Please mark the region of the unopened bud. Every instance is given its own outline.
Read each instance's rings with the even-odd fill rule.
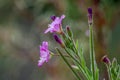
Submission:
[[[56,16],[51,16],[51,19],[54,21],[56,18]]]
[[[60,47],[64,47],[64,45],[61,39],[55,34],[54,35],[53,34],[54,38],[56,41],[57,42],[62,46]]]
[[[71,67],[77,70],[79,70],[78,66],[74,65],[71,66]]]
[[[92,25],[93,22],[92,17],[92,8],[88,8],[88,24],[91,25]]]
[[[71,31],[69,26],[66,26],[66,30],[69,36],[72,37],[73,37],[72,31]]]
[[[101,61],[107,64],[110,64],[110,62],[109,58],[105,55],[106,56],[103,56],[101,60],[103,60]]]

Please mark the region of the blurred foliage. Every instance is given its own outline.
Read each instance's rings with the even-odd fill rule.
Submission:
[[[72,76],[67,78],[65,74],[73,75],[69,71],[69,70],[61,60],[54,58],[47,65],[45,64],[42,68],[38,68],[37,66],[37,62],[39,58],[39,44],[44,40],[48,40],[50,44],[50,48],[54,53],[54,47],[59,45],[55,45],[51,34],[47,34],[47,35],[43,34],[43,33],[47,27],[50,22],[50,18],[48,18],[52,15],[55,15],[60,16],[61,14],[65,14],[66,18],[63,23],[64,27],[69,24],[75,34],[74,38],[79,40],[84,49],[84,53],[87,54],[86,57],[86,61],[87,59],[89,64],[89,59],[87,58],[88,52],[88,38],[85,34],[86,30],[88,29],[87,22],[87,9],[90,5],[93,9],[95,14],[95,30],[96,34],[99,38],[95,37],[96,41],[95,45],[100,45],[95,48],[97,48],[101,47],[98,51],[98,52],[100,56],[103,48],[109,53],[104,52],[107,54],[112,58],[115,56],[118,60],[119,63],[120,61],[119,55],[120,49],[120,36],[119,38],[120,30],[120,9],[119,11],[120,5],[120,0],[89,0],[91,1],[85,0],[0,0],[0,80],[53,80],[74,80]],[[100,34],[103,34],[101,39],[97,34],[97,32],[100,32]],[[101,40],[101,42],[98,41]],[[105,45],[101,46],[102,45],[100,44]],[[102,23],[105,22],[104,24]],[[99,57],[97,54],[96,55]]]

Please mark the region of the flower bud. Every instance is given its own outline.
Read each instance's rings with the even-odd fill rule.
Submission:
[[[72,31],[71,31],[69,26],[66,26],[66,30],[69,36],[72,37],[73,37]]]
[[[92,25],[93,20],[92,19],[92,8],[88,8],[88,24],[91,25]]]
[[[64,47],[64,45],[61,39],[55,34],[54,35],[53,34],[54,38],[56,41],[57,42],[63,47]]]
[[[74,65],[71,66],[71,67],[77,70],[79,70],[78,66]]]
[[[107,55],[103,56],[101,60],[103,61],[101,62],[104,62],[106,64],[110,64],[111,63],[108,57],[106,56]]]
[[[51,19],[54,21],[56,18],[56,16],[51,16]]]

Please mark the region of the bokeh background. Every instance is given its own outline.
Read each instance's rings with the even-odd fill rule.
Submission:
[[[46,34],[45,36],[44,32],[47,28],[49,23],[51,22],[50,17],[52,15],[60,16],[61,15],[65,13],[66,17],[63,22],[63,27],[65,30],[65,26],[68,25],[71,27],[74,34],[74,38],[79,40],[80,46],[82,46],[84,50],[84,53],[89,67],[89,57],[88,59],[89,51],[89,46],[87,32],[88,28],[87,17],[87,10],[88,6],[93,8],[94,22],[95,49],[97,62],[99,66],[101,75],[99,80],[103,80],[103,78],[107,78],[106,72],[105,69],[106,69],[103,64],[100,60],[103,55],[108,55],[112,61],[112,58],[116,57],[117,58],[119,63],[120,63],[120,0],[0,0],[0,80],[75,80],[75,78],[70,70],[63,61],[60,57],[54,57],[48,62],[50,63],[45,64],[41,67],[38,67],[37,64],[39,57],[39,45],[40,45],[42,41],[46,40],[49,42],[50,46],[50,50],[56,53],[54,47],[59,47],[59,46],[53,39],[53,38],[52,34]]]

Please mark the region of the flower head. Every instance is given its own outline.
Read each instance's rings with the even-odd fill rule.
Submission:
[[[65,17],[65,15],[63,15],[60,17],[53,16],[50,18],[54,21],[52,23],[48,25],[48,29],[43,33],[48,33],[48,32],[52,33],[57,32],[57,33],[61,33],[61,25],[62,21]]]
[[[48,42],[44,41],[43,42],[41,46],[40,44],[40,60],[38,62],[38,66],[42,66],[44,62],[48,62],[50,58],[50,51],[48,49]]]

